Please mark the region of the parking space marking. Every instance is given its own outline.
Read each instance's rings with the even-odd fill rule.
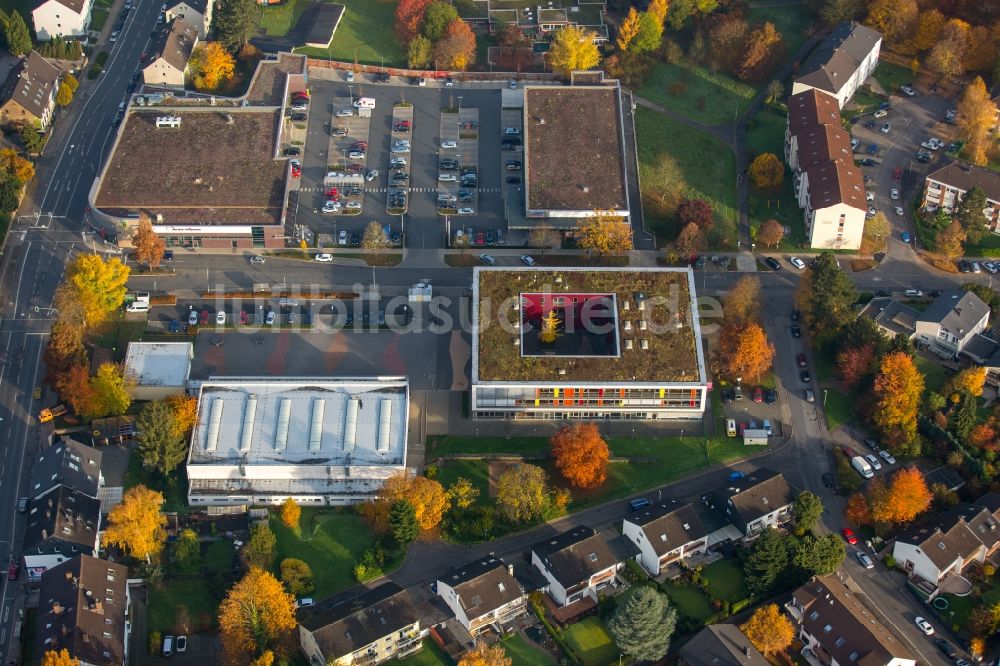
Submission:
[[[412,191],[409,187],[412,163],[412,139],[415,130],[414,123],[414,109],[412,104],[400,104],[393,105],[392,116],[391,144],[389,160],[401,157],[404,161],[403,166],[387,169],[386,212],[391,215],[401,215],[407,211],[409,202],[407,192]],[[394,187],[392,182],[402,182],[403,187]],[[400,181],[393,181],[392,178],[400,178]],[[401,199],[395,193],[402,193]]]

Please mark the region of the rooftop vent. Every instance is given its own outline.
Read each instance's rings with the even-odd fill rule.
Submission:
[[[632,350],[634,345],[633,340],[629,339],[625,339],[625,349],[628,350]]]
[[[649,348],[649,341],[646,339],[642,339],[640,342],[640,348],[644,350],[648,350]]]
[[[564,368],[559,368],[557,371],[558,375],[562,376],[566,374],[566,369]]]

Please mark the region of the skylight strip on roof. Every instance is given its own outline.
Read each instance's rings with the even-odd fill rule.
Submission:
[[[383,453],[388,453],[391,430],[392,402],[389,398],[380,400],[379,421],[377,444],[376,452]]]
[[[290,417],[291,399],[283,398],[280,403],[276,427],[275,446],[275,451],[284,451],[286,448]]]
[[[245,404],[240,444],[239,448],[241,452],[245,452],[249,450],[252,442],[253,426],[257,405],[257,400],[256,396],[251,396]]]
[[[325,412],[325,399],[321,398],[317,398],[313,400],[312,418],[310,431],[309,450],[314,452],[319,451],[321,446],[322,430]]]
[[[206,440],[205,447],[206,451],[216,451],[224,405],[224,400],[220,398],[213,399],[206,436]]]
[[[356,398],[351,398],[348,403],[345,419],[344,440],[344,447],[345,451],[350,452],[354,450],[356,438],[358,412],[359,410],[359,400]]]

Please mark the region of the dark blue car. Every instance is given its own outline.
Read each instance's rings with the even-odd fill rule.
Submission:
[[[169,332],[175,334],[180,332],[180,322],[177,320],[172,320],[169,324]]]

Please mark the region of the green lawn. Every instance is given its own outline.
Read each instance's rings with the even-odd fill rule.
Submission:
[[[910,69],[883,60],[878,65],[873,74],[886,93],[891,93],[898,90],[899,86],[907,84],[913,80],[913,75]]]
[[[368,526],[359,516],[349,509],[338,510],[303,507],[301,519],[301,537],[285,526],[275,516],[270,524],[277,537],[277,550],[276,567],[285,558],[292,557],[304,560],[310,567],[314,575],[315,597],[326,597],[356,584],[353,574],[354,564],[363,552],[375,545],[375,538]],[[399,560],[385,563],[384,571],[388,572],[400,564]]]
[[[735,184],[736,174],[735,156],[728,147],[712,137],[692,129],[661,114],[639,106],[635,115],[641,190],[646,226],[661,239],[673,240],[679,231],[675,226],[674,214],[677,206],[684,198],[700,198],[710,202],[715,212],[716,221],[708,239],[711,246],[720,249],[735,250],[737,239],[737,218]]]
[[[91,12],[91,22],[89,28],[90,30],[101,31],[103,28],[109,15],[109,10],[95,7]]]
[[[357,58],[358,63],[380,65],[384,62],[385,66],[401,67],[406,65],[405,50],[394,33],[393,28],[396,3],[385,0],[337,0],[345,6],[345,13],[335,34],[329,49],[300,48],[295,51],[316,57],[352,62]]]
[[[148,627],[150,631],[159,631],[164,634],[177,632],[176,621],[179,606],[187,606],[192,623],[190,630],[194,632],[210,630],[216,626],[216,614],[221,598],[213,592],[212,585],[203,580],[173,580],[149,585],[148,595]]]
[[[853,419],[853,396],[846,395],[834,388],[821,389],[821,388],[816,390],[816,399],[819,401],[824,401],[824,391],[826,391],[824,409],[826,417],[828,429],[832,430],[844,423]]]
[[[572,625],[563,632],[563,637],[571,649],[580,659],[584,666],[606,666],[616,661],[619,656],[619,652],[613,640],[603,622],[597,617],[591,617]]]
[[[233,560],[234,552],[234,547],[233,542],[227,539],[220,540],[211,542],[204,555],[204,563],[207,568],[214,572],[223,572],[229,570]]]
[[[756,230],[767,219],[776,219],[790,230],[777,246],[777,250],[789,252],[802,248],[805,241],[803,212],[795,199],[791,172],[786,169],[785,179],[779,191],[762,191],[751,185],[749,203],[751,227]],[[751,159],[761,153],[768,152],[773,154],[783,161],[783,148],[786,120],[785,115],[772,108],[765,107],[747,123],[747,146]]]
[[[708,598],[702,591],[687,584],[681,585],[670,583],[665,583],[660,586],[668,596],[672,604],[677,608],[679,615],[685,617],[694,625],[699,626],[715,612]]]
[[[720,73],[715,73],[685,60],[676,64],[661,62],[656,64],[645,84],[637,91],[638,95],[661,104],[696,121],[708,124],[733,123],[736,114],[745,110],[756,93],[754,88]]]
[[[928,391],[940,392],[944,384],[947,382],[951,375],[946,369],[930,360],[917,356],[915,360],[917,368],[925,376],[925,389]]]
[[[723,559],[712,563],[705,567],[702,572],[708,583],[708,590],[710,595],[721,600],[726,600],[734,602],[747,598],[748,593],[744,580],[744,575],[739,563],[732,559]]]
[[[460,477],[468,478],[480,492],[479,499],[480,503],[488,502],[488,478],[489,474],[487,460],[448,460],[439,466],[437,480],[446,487],[452,484]]]
[[[130,456],[124,484],[126,490],[134,486],[141,484],[163,493],[165,501],[163,507],[164,511],[181,513],[186,514],[192,512],[187,503],[187,483],[186,470],[183,465],[177,468],[170,477],[164,478],[159,472],[146,469],[142,464],[142,455],[137,451],[133,451]]]
[[[539,437],[473,437],[452,435],[430,436],[427,451],[428,456],[469,453],[496,454],[514,453],[523,455],[542,454],[548,449],[547,439]]]
[[[808,38],[808,29],[813,16],[804,6],[789,7],[759,7],[751,9],[747,16],[752,23],[762,23],[769,20],[783,36],[787,55],[789,59]]]
[[[418,652],[401,660],[394,662],[397,666],[451,666],[455,663],[442,651],[437,646],[432,639],[428,638],[423,641],[423,648]]]
[[[555,663],[546,654],[535,647],[528,641],[519,634],[514,634],[502,641],[507,657],[512,660],[512,666],[545,666]]]
[[[294,27],[302,13],[310,6],[312,0],[286,0],[280,4],[265,6],[261,9],[261,18],[258,25],[270,36],[284,36]]]

